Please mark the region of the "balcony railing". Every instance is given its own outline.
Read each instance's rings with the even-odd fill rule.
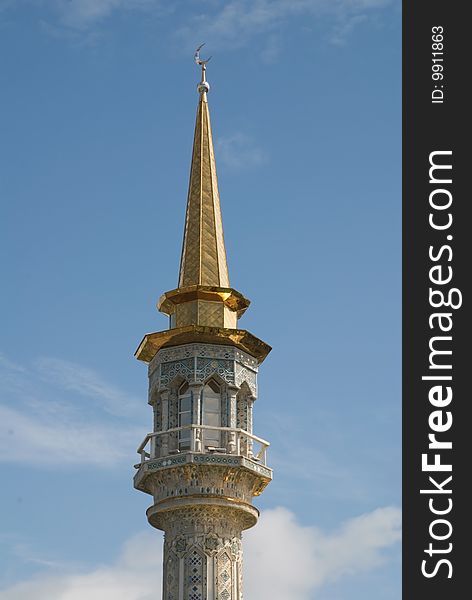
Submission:
[[[139,466],[150,460],[186,452],[203,453],[220,453],[246,457],[265,466],[267,465],[266,459],[267,449],[270,443],[240,428],[220,427],[193,424],[185,426],[147,434],[137,451],[142,458]],[[205,430],[219,435],[221,442],[219,446],[209,445],[205,439]],[[181,434],[190,430],[190,437]],[[209,437],[215,439],[214,435]]]

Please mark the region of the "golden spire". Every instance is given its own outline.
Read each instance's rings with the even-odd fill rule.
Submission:
[[[229,344],[237,346],[262,362],[272,348],[247,331],[238,328],[238,321],[251,302],[235,289],[230,288],[224,241],[214,153],[207,96],[210,87],[206,79],[206,65],[210,59],[202,60],[199,55],[200,45],[195,54],[195,62],[202,67],[202,78],[197,87],[200,96],[197,110],[184,235],[180,267],[178,288],[164,293],[160,298],[157,305],[159,311],[170,317],[169,330],[146,334],[135,354],[139,360],[150,362],[161,348],[193,342]]]
[[[179,288],[195,285],[229,287],[229,281],[217,179],[216,167],[207,97],[209,86],[205,74],[207,60],[203,61],[199,56],[200,47],[196,53],[195,61],[202,66],[202,79],[197,88],[200,95],[197,111],[187,204],[185,227],[179,277]]]

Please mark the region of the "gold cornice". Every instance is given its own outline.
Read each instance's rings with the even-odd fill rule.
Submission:
[[[160,297],[157,306],[158,310],[169,316],[174,313],[177,305],[187,302],[198,300],[214,301],[221,302],[232,311],[237,313],[237,318],[241,317],[250,304],[250,300],[246,298],[239,292],[231,288],[212,286],[193,285],[188,287],[178,288],[165,293]]]
[[[270,346],[246,330],[189,325],[160,332],[146,334],[135,353],[136,358],[144,362],[149,363],[161,348],[195,342],[225,344],[235,345],[249,354],[258,360],[259,364],[262,363],[271,350]]]

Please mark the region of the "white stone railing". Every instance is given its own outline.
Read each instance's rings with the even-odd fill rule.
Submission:
[[[185,426],[147,434],[137,451],[141,458],[141,464],[153,459],[187,452],[202,453],[220,453],[246,457],[263,465],[267,465],[266,459],[267,449],[270,443],[240,428],[220,427],[193,424]],[[224,444],[220,447],[205,445],[203,433],[206,430],[227,434],[219,438],[226,438]],[[178,450],[178,441],[179,433],[190,429],[189,449]],[[177,434],[172,441],[176,448],[170,448],[171,434]]]

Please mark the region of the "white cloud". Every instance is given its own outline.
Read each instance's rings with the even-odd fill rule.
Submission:
[[[65,390],[76,392],[84,396],[98,400],[106,411],[117,416],[124,416],[132,414],[139,402],[137,398],[131,396],[103,379],[98,373],[91,369],[63,359],[51,358],[42,358],[35,361],[34,365],[43,379],[60,387]]]
[[[123,460],[138,462],[138,456],[135,452],[135,448],[144,436],[142,428],[131,428],[124,426],[109,426],[101,424],[78,422],[66,413],[53,416],[48,412],[43,418],[38,415],[0,405],[0,462],[25,463],[32,465],[56,465],[85,464],[102,467],[111,466]]]
[[[237,170],[248,167],[256,167],[262,165],[267,161],[267,157],[264,151],[258,147],[251,137],[241,132],[238,132],[227,136],[219,137],[216,141],[216,153],[218,157],[218,161],[231,169]]]
[[[29,369],[18,365],[0,355],[0,381],[2,385],[2,396],[0,404],[0,461],[41,465],[85,465],[108,467],[125,460],[129,463],[138,457],[135,451],[146,430],[146,424],[136,422],[136,417],[140,412],[137,399],[104,380],[98,373],[80,365],[53,358],[38,359]],[[140,406],[143,412],[147,409],[144,401]]]
[[[64,25],[74,28],[86,28],[111,16],[113,12],[127,10],[150,10],[158,4],[157,0],[53,0],[53,3]]]
[[[332,32],[330,39],[333,44],[338,45],[344,45],[346,42],[349,35],[358,25],[367,20],[367,16],[364,14],[358,14],[346,18],[335,26]]]
[[[24,600],[33,598],[37,600],[103,600],[156,600],[156,590],[160,590],[162,554],[162,541],[159,535],[153,532],[147,532],[136,535],[125,544],[117,561],[111,565],[102,565],[88,572],[76,572],[57,575],[44,574],[27,581],[22,582],[0,591],[0,600]]]
[[[284,508],[278,508],[264,512],[259,526],[246,533],[246,544],[245,563],[251,565],[257,565],[257,569],[248,569],[246,576],[247,596],[262,600],[307,600],[313,597],[312,592],[321,586],[346,576],[352,576],[372,569],[380,565],[385,559],[383,551],[400,540],[401,513],[399,509],[394,507],[385,507],[349,520],[334,532],[326,533],[315,527],[301,526],[290,511]]]
[[[213,12],[201,13],[194,17],[176,33],[182,41],[189,39],[194,40],[197,33],[200,38],[208,41],[210,46],[230,45],[234,48],[245,46],[250,38],[276,30],[288,20],[296,17],[317,18],[327,16],[334,19],[336,34],[332,41],[339,44],[342,34],[346,35],[357,24],[363,21],[365,16],[371,11],[389,5],[392,0],[232,0],[224,3],[222,8]]]
[[[92,30],[114,15],[135,12],[161,17],[173,13],[177,14],[178,25],[175,33],[181,48],[190,53],[203,39],[213,48],[223,47],[234,49],[246,45],[253,37],[263,36],[260,58],[266,62],[275,60],[278,52],[278,41],[269,35],[281,32],[281,27],[290,20],[299,17],[307,21],[327,17],[332,21],[331,25],[333,32],[330,37],[327,26],[328,39],[335,44],[344,43],[346,36],[360,23],[376,10],[390,4],[394,0],[227,0],[220,2],[200,2],[189,6],[189,2],[164,2],[160,0],[45,0],[39,4],[43,16],[39,21],[43,30],[56,37],[76,40],[83,39],[88,43],[95,43],[102,37]],[[14,0],[0,0],[0,11],[16,6]],[[26,3],[37,3],[33,0],[22,0]],[[268,33],[270,39],[264,40]]]
[[[336,580],[376,568],[386,559],[383,551],[393,546],[400,538],[400,510],[393,507],[385,507],[349,520],[336,531],[327,533],[315,528],[301,525],[289,510],[280,508],[265,511],[256,527],[244,534],[245,596],[259,600],[308,600],[316,597],[316,590]],[[162,537],[156,532],[148,531],[137,535],[127,541],[115,564],[99,566],[87,572],[73,572],[62,574],[43,574],[0,591],[0,600],[84,600],[158,600],[161,596]]]

